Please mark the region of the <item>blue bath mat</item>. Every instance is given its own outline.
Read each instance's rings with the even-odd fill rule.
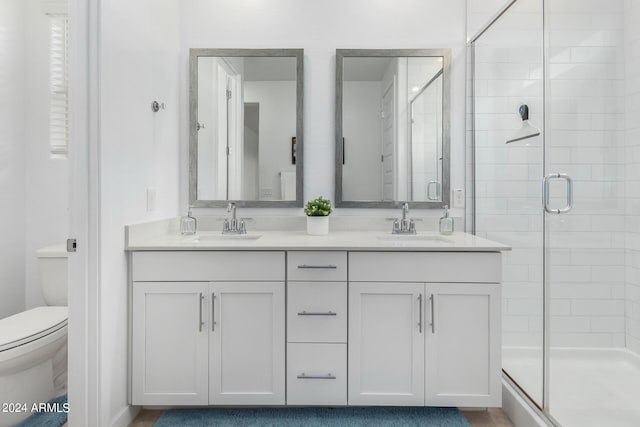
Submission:
[[[59,427],[67,422],[67,413],[68,409],[67,400],[67,394],[57,397],[48,401],[46,405],[42,405],[34,409],[37,409],[27,418],[20,423],[15,427]]]
[[[222,427],[330,427],[459,427],[470,427],[464,415],[456,408],[418,407],[349,407],[345,408],[274,408],[252,409],[179,409],[166,411],[155,423],[154,427],[205,427],[209,426]]]

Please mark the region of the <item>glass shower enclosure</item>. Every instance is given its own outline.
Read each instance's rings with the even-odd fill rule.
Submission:
[[[513,246],[513,250],[503,256],[503,371],[556,426],[639,426],[640,420],[640,280],[639,125],[636,117],[640,109],[640,2],[619,0],[514,0],[507,5],[469,43],[471,62],[471,91],[473,203],[471,225],[475,234]]]

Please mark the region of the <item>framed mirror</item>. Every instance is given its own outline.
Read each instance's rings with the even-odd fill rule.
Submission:
[[[336,50],[336,207],[394,208],[408,201],[414,208],[439,208],[450,203],[450,49],[366,49],[362,50]]]
[[[226,207],[231,200],[239,207],[302,207],[303,200],[303,49],[190,49],[190,93],[189,204],[194,207]]]

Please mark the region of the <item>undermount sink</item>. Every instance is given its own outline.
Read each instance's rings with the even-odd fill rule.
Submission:
[[[449,244],[453,243],[453,240],[448,238],[437,235],[413,234],[387,234],[383,235],[378,235],[377,239],[381,241],[388,242],[409,243],[413,242],[417,244],[422,243],[445,243]]]
[[[191,241],[195,243],[202,242],[229,241],[250,242],[260,239],[261,235],[257,234],[209,234],[207,235],[203,235],[192,237]]]

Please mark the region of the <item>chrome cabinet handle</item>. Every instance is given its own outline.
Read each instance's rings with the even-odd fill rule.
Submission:
[[[298,316],[335,316],[338,314],[336,313],[331,311],[323,312],[308,312],[303,310],[303,311],[297,313]]]
[[[440,199],[440,195],[441,191],[440,192],[441,185],[439,181],[430,181],[427,185],[427,199],[432,201]],[[431,188],[432,184],[435,185],[435,197],[431,197]]]
[[[211,322],[211,330],[215,332],[215,293],[212,293],[211,296],[212,313]]]
[[[430,294],[429,301],[430,299],[431,317],[431,323],[430,323],[432,335],[433,334],[435,333],[435,322],[434,303],[434,295],[432,294]]]
[[[419,307],[419,324],[418,322],[419,329],[419,333],[421,333],[422,335],[423,329],[423,307],[422,309],[423,303],[422,305],[423,299],[423,295],[421,294],[420,293],[418,297]]]
[[[337,266],[335,265],[308,265],[304,264],[302,265],[298,265],[297,268],[300,269],[337,269]]]
[[[331,380],[336,379],[336,376],[329,373],[328,374],[324,376],[312,375],[306,375],[304,372],[297,376],[298,379],[319,379],[324,380],[329,379]]]
[[[203,307],[203,303],[204,297],[202,293],[200,293],[199,296],[199,331],[202,332],[202,328],[204,324],[202,316]]]
[[[545,176],[543,180],[543,205],[546,212],[552,214],[562,214],[570,212],[573,207],[573,180],[569,175],[562,173],[552,173]],[[560,209],[558,208],[551,208],[549,205],[549,184],[552,179],[565,179],[567,188],[566,193],[567,198],[565,207]]]

